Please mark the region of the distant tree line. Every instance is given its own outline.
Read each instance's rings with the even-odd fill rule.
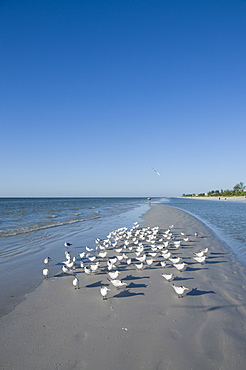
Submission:
[[[184,194],[181,196],[185,197],[202,196],[210,196],[208,197],[215,196],[227,197],[232,196],[246,196],[246,187],[243,182],[240,182],[233,187],[233,190],[228,190],[230,189],[225,190],[221,189],[222,190],[212,190],[207,193],[194,194]]]

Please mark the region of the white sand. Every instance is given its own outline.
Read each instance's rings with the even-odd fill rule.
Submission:
[[[77,272],[82,288],[76,291],[72,286],[72,276],[57,276],[45,281],[11,312],[0,319],[1,337],[1,369],[70,370],[97,370],[134,369],[183,370],[194,369],[204,370],[233,369],[240,370],[245,368],[246,360],[245,342],[246,300],[245,268],[235,259],[233,254],[218,240],[204,224],[181,210],[165,206],[153,206],[144,216],[145,224],[149,226],[160,226],[162,233],[169,225],[174,224],[173,232],[177,239],[181,239],[181,230],[190,238],[188,242],[183,241],[181,249],[176,251],[170,248],[174,255],[182,256],[188,264],[186,271],[178,273],[170,263],[168,268],[162,269],[157,258],[154,267],[146,268],[142,271],[136,271],[134,267],[121,267],[121,279],[129,284],[127,289],[118,291],[112,287],[108,299],[104,302],[99,293],[100,282],[109,283],[104,272],[91,276],[86,276],[81,272]],[[171,285],[160,276],[164,272],[174,272],[176,277],[174,284],[187,286],[191,289],[184,298],[178,299]],[[209,257],[203,266],[192,260],[193,253],[205,247],[209,247]],[[199,233],[198,237],[193,236],[195,231]]]

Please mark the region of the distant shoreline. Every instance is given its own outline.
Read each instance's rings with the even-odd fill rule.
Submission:
[[[229,201],[233,201],[246,202],[246,197],[244,196],[230,196],[226,197],[222,196],[190,196],[186,196],[181,198],[194,199],[212,200],[221,201],[225,201],[223,200]]]

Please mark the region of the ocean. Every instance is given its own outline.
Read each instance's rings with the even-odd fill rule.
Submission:
[[[246,266],[246,202],[232,201],[229,200],[225,201],[197,199],[179,198],[162,198],[159,203],[181,209],[189,213],[197,218],[209,227],[216,235],[222,241],[227,244],[228,248],[232,250],[238,259]]]
[[[95,247],[95,238],[105,238],[108,232],[124,226],[130,228],[135,221],[142,222],[141,216],[150,208],[150,203],[146,198],[0,198],[0,262],[1,266],[0,273],[0,315],[6,314],[24,298],[26,294],[35,289],[42,281],[43,259],[48,256],[52,258],[49,267],[52,275],[59,271],[64,260],[64,242],[72,243],[73,252],[79,253],[85,250],[85,246]],[[182,209],[196,217],[206,224],[235,254],[245,265],[246,263],[246,223],[245,219],[246,203],[217,201],[180,198],[153,198],[151,204],[161,204]]]

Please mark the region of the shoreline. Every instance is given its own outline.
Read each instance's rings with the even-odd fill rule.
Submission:
[[[179,272],[169,263],[165,269],[161,268],[158,256],[153,266],[138,272],[133,266],[120,265],[121,274],[120,278],[127,283],[126,289],[116,290],[112,285],[108,299],[104,302],[99,292],[100,285],[109,283],[103,271],[90,277],[77,270],[82,288],[75,290],[72,286],[72,276],[56,274],[43,283],[12,311],[0,319],[2,356],[1,360],[2,368],[19,370],[29,368],[40,370],[65,370],[76,369],[81,370],[146,369],[171,370],[196,368],[200,370],[235,369],[239,370],[244,369],[246,358],[244,346],[246,338],[244,327],[246,316],[246,302],[245,269],[225,244],[218,240],[211,230],[199,220],[182,210],[164,205],[153,205],[142,217],[141,226],[160,227],[160,236],[170,225],[174,224],[172,231],[176,239],[181,239],[181,230],[190,240],[183,242],[179,251],[170,246],[173,256],[181,256],[188,265],[185,271]],[[190,289],[183,299],[178,299],[170,284],[160,275],[164,273],[175,272],[174,284],[186,286]],[[206,247],[210,248],[207,262],[202,266],[192,259],[193,253]],[[199,237],[193,236],[196,230]],[[105,235],[111,230],[105,230]]]
[[[217,196],[206,197],[198,196],[190,197],[186,196],[188,197],[182,197],[180,198],[189,199],[194,199],[207,200],[224,201],[224,200],[229,201],[244,202],[242,203],[246,202],[246,196],[232,196],[234,197]]]

